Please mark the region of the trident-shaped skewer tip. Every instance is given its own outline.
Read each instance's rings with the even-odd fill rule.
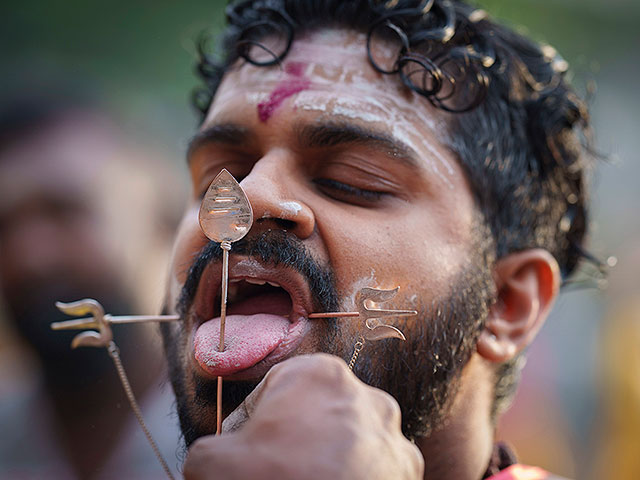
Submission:
[[[356,296],[356,304],[360,318],[364,319],[367,329],[363,335],[366,340],[374,341],[386,338],[396,338],[404,341],[406,338],[402,332],[397,328],[391,325],[386,324],[380,321],[381,318],[399,316],[408,316],[417,315],[417,311],[413,310],[405,310],[375,309],[368,306],[369,301],[377,303],[389,301],[398,293],[400,286],[393,289],[378,289],[369,287],[365,287],[360,290]]]
[[[82,324],[74,324],[72,328],[95,328],[99,331],[85,331],[75,336],[71,344],[72,349],[85,346],[96,347],[107,347],[113,339],[113,335],[110,326],[106,320],[104,310],[100,303],[93,299],[84,299],[74,302],[68,303],[56,302],[56,307],[62,312],[72,316],[77,316],[92,315],[87,320],[82,319]],[[52,324],[52,329],[64,329],[66,321]],[[70,324],[75,321],[69,321]]]

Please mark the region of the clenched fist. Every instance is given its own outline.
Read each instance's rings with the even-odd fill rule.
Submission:
[[[223,436],[211,436],[200,438],[191,447],[183,469],[186,480],[217,479],[273,479],[284,480],[317,479],[343,480],[364,479],[419,479],[423,477],[424,463],[420,450],[402,435],[399,406],[390,394],[362,383],[339,358],[324,353],[292,358],[272,368],[255,390],[223,423]]]

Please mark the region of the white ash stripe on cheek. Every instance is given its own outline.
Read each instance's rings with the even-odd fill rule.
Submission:
[[[368,277],[363,277],[357,280],[352,284],[351,289],[351,293],[346,296],[343,303],[343,311],[357,311],[356,298],[357,295],[360,290],[366,287],[379,288],[385,288],[378,286],[376,278],[375,271],[372,267],[370,273]]]

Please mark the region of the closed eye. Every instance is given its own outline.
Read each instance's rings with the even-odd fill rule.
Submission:
[[[330,179],[322,178],[312,180],[322,192],[339,201],[351,203],[366,202],[371,203],[379,201],[389,193],[359,188],[345,183]]]

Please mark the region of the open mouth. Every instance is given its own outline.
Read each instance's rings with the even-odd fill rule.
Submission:
[[[200,317],[208,320],[197,326],[193,340],[195,360],[205,374],[212,376],[225,376],[234,375],[259,365],[265,370],[292,353],[300,343],[307,330],[307,316],[310,306],[310,294],[305,281],[297,274],[285,268],[271,268],[252,261],[240,261],[230,267],[224,346],[224,350],[220,351],[220,325],[221,291],[219,266],[208,272],[203,292],[198,292],[195,305]]]
[[[227,314],[250,315],[264,313],[289,317],[291,313],[292,305],[292,301],[288,292],[282,288],[279,284],[255,278],[236,279],[230,280],[228,289],[227,310]],[[220,293],[216,298],[216,309],[219,313],[221,304],[221,290]]]

